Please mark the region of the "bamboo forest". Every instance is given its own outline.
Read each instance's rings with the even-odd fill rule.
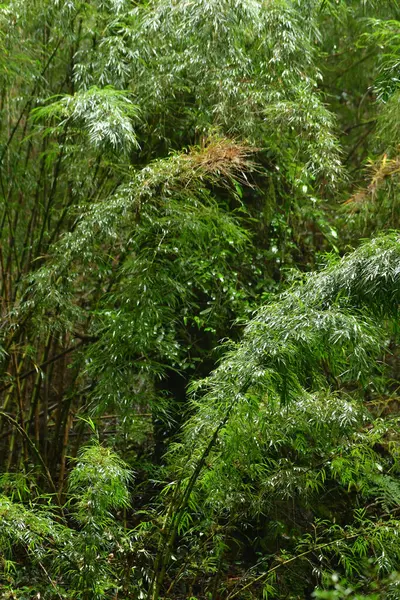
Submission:
[[[0,600],[400,600],[400,0],[0,0]]]

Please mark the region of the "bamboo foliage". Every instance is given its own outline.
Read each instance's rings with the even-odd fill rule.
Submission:
[[[340,395],[346,382],[366,384],[361,377],[371,378],[375,368],[375,360],[385,343],[387,319],[396,321],[399,298],[399,239],[397,234],[374,240],[340,262],[313,276],[283,295],[277,302],[261,309],[247,326],[242,340],[226,354],[218,368],[205,380],[194,386],[194,416],[186,421],[184,443],[173,449],[171,459],[174,471],[180,468],[180,477],[174,484],[175,493],[171,494],[165,520],[165,542],[160,545],[154,568],[154,577],[149,598],[158,598],[179,533],[189,527],[187,512],[198,506],[202,492],[215,510],[265,513],[273,502],[271,495],[295,497],[300,489],[302,499],[318,491],[327,476],[323,461],[311,481],[308,477],[313,467],[293,463],[289,456],[274,459],[272,449],[282,450],[281,444],[287,444],[282,428],[299,427],[299,411],[318,411],[318,426],[328,425],[333,405],[340,414],[335,420],[343,429],[338,438],[364,416],[361,403],[349,404],[339,396],[329,397],[333,390]],[[362,454],[364,463],[355,466],[351,458],[347,464],[339,449],[338,459],[327,459],[331,474],[345,485],[356,480],[358,486],[375,484],[387,490],[389,481],[378,464],[370,441]],[[297,451],[303,453],[302,443],[307,444],[307,435],[303,426],[300,440],[290,442]],[[391,480],[394,506],[399,492],[397,482]],[[321,415],[321,396],[327,405],[325,417]],[[395,542],[393,560],[396,566],[398,546]],[[307,421],[315,433],[312,417],[308,416]],[[288,404],[295,407],[285,413],[283,407]],[[360,461],[359,450],[352,446],[352,450]],[[274,433],[271,423],[279,429]]]
[[[398,598],[399,545],[398,326],[400,244],[398,229],[398,2],[298,0],[7,0],[0,5],[0,593],[12,599],[40,598],[81,600],[283,598],[367,598],[376,593],[389,600]],[[364,165],[372,176],[365,184]],[[360,245],[360,236],[373,236]]]
[[[333,132],[333,119],[313,90],[318,76],[310,37],[316,30],[312,22],[306,37],[302,29],[302,16],[288,3],[272,3],[266,11],[262,2],[218,3],[206,2],[128,6],[126,2],[38,2],[30,5],[14,0],[1,8],[2,45],[12,60],[2,72],[0,183],[2,199],[0,264],[2,292],[3,408],[40,442],[43,454],[47,455],[49,424],[61,439],[68,439],[66,428],[80,406],[102,412],[108,407],[128,407],[139,388],[146,390],[144,404],[153,398],[154,379],[172,369],[193,370],[198,350],[183,351],[194,325],[216,338],[247,304],[253,290],[242,281],[239,255],[246,253],[244,270],[254,269],[249,251],[249,227],[252,221],[242,194],[245,186],[254,194],[262,168],[255,169],[250,155],[268,149],[272,185],[300,188],[304,181],[316,186],[322,177],[334,184],[341,174]],[[3,424],[3,439],[9,441],[9,466],[20,461],[21,441]],[[61,441],[52,466],[64,461]],[[78,381],[82,392],[72,399],[71,391]],[[291,165],[296,154],[299,167],[294,173]],[[310,98],[316,124],[311,127]],[[288,142],[278,146],[276,135]]]

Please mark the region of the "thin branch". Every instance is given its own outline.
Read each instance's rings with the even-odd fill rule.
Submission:
[[[353,539],[358,537],[364,534],[366,532],[358,532],[358,533],[343,537],[337,540],[332,541],[321,544],[281,562],[277,565],[267,571],[263,573],[240,589],[235,592],[234,591],[227,596],[226,600],[231,600],[239,595],[243,593],[243,591],[251,587],[255,584],[261,581],[267,577],[272,573],[276,571],[281,567],[289,564],[314,552],[330,546],[333,546],[346,540]]]
[[[64,519],[64,514],[61,506],[59,502],[59,496],[57,490],[47,466],[44,461],[39,451],[36,446],[27,433],[19,424],[19,423],[8,414],[0,410],[0,415],[10,422],[18,432],[26,441],[29,445],[33,451],[39,462],[43,470],[45,476],[49,484],[55,495],[62,516]]]
[[[74,351],[86,343],[87,343],[87,340],[82,340],[74,346],[68,348],[62,352],[52,358],[47,360],[36,367],[26,372],[19,377],[20,381],[32,375],[36,374],[39,370],[43,370],[47,366],[57,361],[66,355]],[[14,380],[0,388],[0,393],[1,393],[12,387],[14,384]]]

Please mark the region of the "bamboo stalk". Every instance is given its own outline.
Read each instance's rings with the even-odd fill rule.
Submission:
[[[62,508],[56,487],[49,471],[43,458],[33,442],[30,438],[26,431],[22,429],[18,422],[5,412],[0,411],[0,415],[9,421],[14,427],[14,434],[16,430],[20,435],[24,437],[32,449],[36,457],[51,488],[54,493],[61,512],[62,516],[64,516]]]
[[[36,367],[30,370],[23,374],[19,377],[20,381],[38,372],[38,370],[42,370],[49,365],[59,360],[66,355],[76,350],[88,341],[83,339],[73,346],[66,349],[57,355],[45,361]],[[0,394],[14,385],[15,383],[11,382],[5,385],[0,389]]]

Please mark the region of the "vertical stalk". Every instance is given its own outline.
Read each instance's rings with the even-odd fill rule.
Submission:
[[[58,482],[58,492],[60,499],[62,496],[63,489],[64,483],[66,462],[66,457],[69,439],[69,433],[72,425],[73,417],[73,413],[68,410],[67,413],[66,424],[64,428],[63,444],[62,446],[60,462],[60,468]]]
[[[19,375],[23,361],[23,359],[18,366],[15,352],[13,356],[16,378],[16,392],[18,404],[19,412],[19,422],[21,427],[25,432],[24,408],[22,399],[20,382]],[[23,436],[22,441],[24,459],[26,464],[28,461],[28,451],[26,443],[26,440]]]
[[[165,541],[161,546],[156,557],[154,568],[153,578],[149,589],[148,600],[159,600],[161,590],[174,545],[179,526],[180,524],[192,492],[205,464],[207,458],[218,438],[219,433],[227,423],[235,402],[234,400],[229,406],[225,415],[215,430],[210,440],[199,459],[197,464],[181,497],[177,502],[176,507],[171,503],[169,510],[174,511],[172,518],[165,536]]]

